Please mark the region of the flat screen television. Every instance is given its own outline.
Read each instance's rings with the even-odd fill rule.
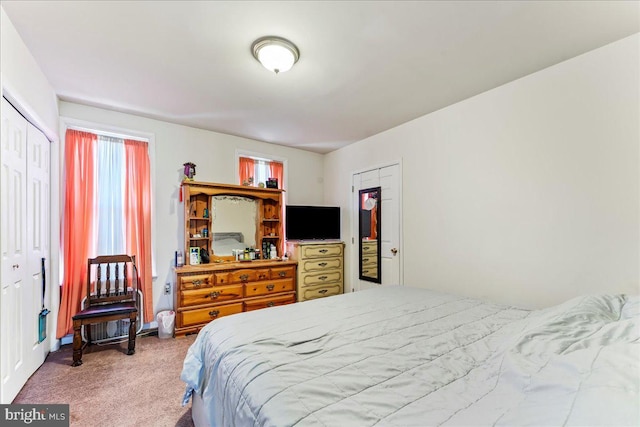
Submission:
[[[288,240],[336,240],[340,239],[340,207],[328,206],[314,206],[286,205],[285,233]]]

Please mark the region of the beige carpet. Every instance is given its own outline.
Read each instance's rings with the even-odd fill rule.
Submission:
[[[70,403],[71,426],[85,427],[118,426],[177,426],[184,427],[193,426],[190,405],[182,408],[181,401],[185,386],[179,378],[184,358],[188,348],[195,339],[196,335],[190,335],[185,338],[160,340],[155,336],[138,337],[136,343],[136,354],[131,356],[126,356],[126,343],[87,347],[83,355],[83,365],[74,368],[70,366],[72,361],[72,350],[70,345],[62,346],[61,350],[49,354],[45,362],[29,380],[13,402],[17,404],[30,403],[36,404],[59,403]]]

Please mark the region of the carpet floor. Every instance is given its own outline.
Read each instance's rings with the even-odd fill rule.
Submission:
[[[72,368],[72,345],[62,346],[60,350],[49,354],[45,362],[30,378],[12,403],[18,404],[44,404],[65,403],[70,405],[70,425],[81,427],[124,426],[160,427],[171,426],[188,427],[193,426],[190,405],[182,408],[181,401],[186,386],[179,378],[182,368],[182,364],[188,348],[195,341],[196,334],[177,339],[160,339],[156,336],[138,336],[136,342],[136,353],[130,357],[126,355],[126,343],[86,347],[83,356],[83,365]]]

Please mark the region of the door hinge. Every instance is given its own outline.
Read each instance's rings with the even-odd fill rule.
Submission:
[[[352,184],[352,194],[354,191],[354,187]]]

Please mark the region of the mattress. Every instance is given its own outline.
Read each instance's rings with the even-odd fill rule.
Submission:
[[[549,309],[533,311],[411,287],[391,286],[223,317],[204,327],[186,355],[181,378],[186,384],[184,404],[194,395],[199,403],[193,408],[197,425],[226,426],[406,426],[447,425],[640,425],[640,306],[638,298],[621,295],[592,295],[576,298]]]

